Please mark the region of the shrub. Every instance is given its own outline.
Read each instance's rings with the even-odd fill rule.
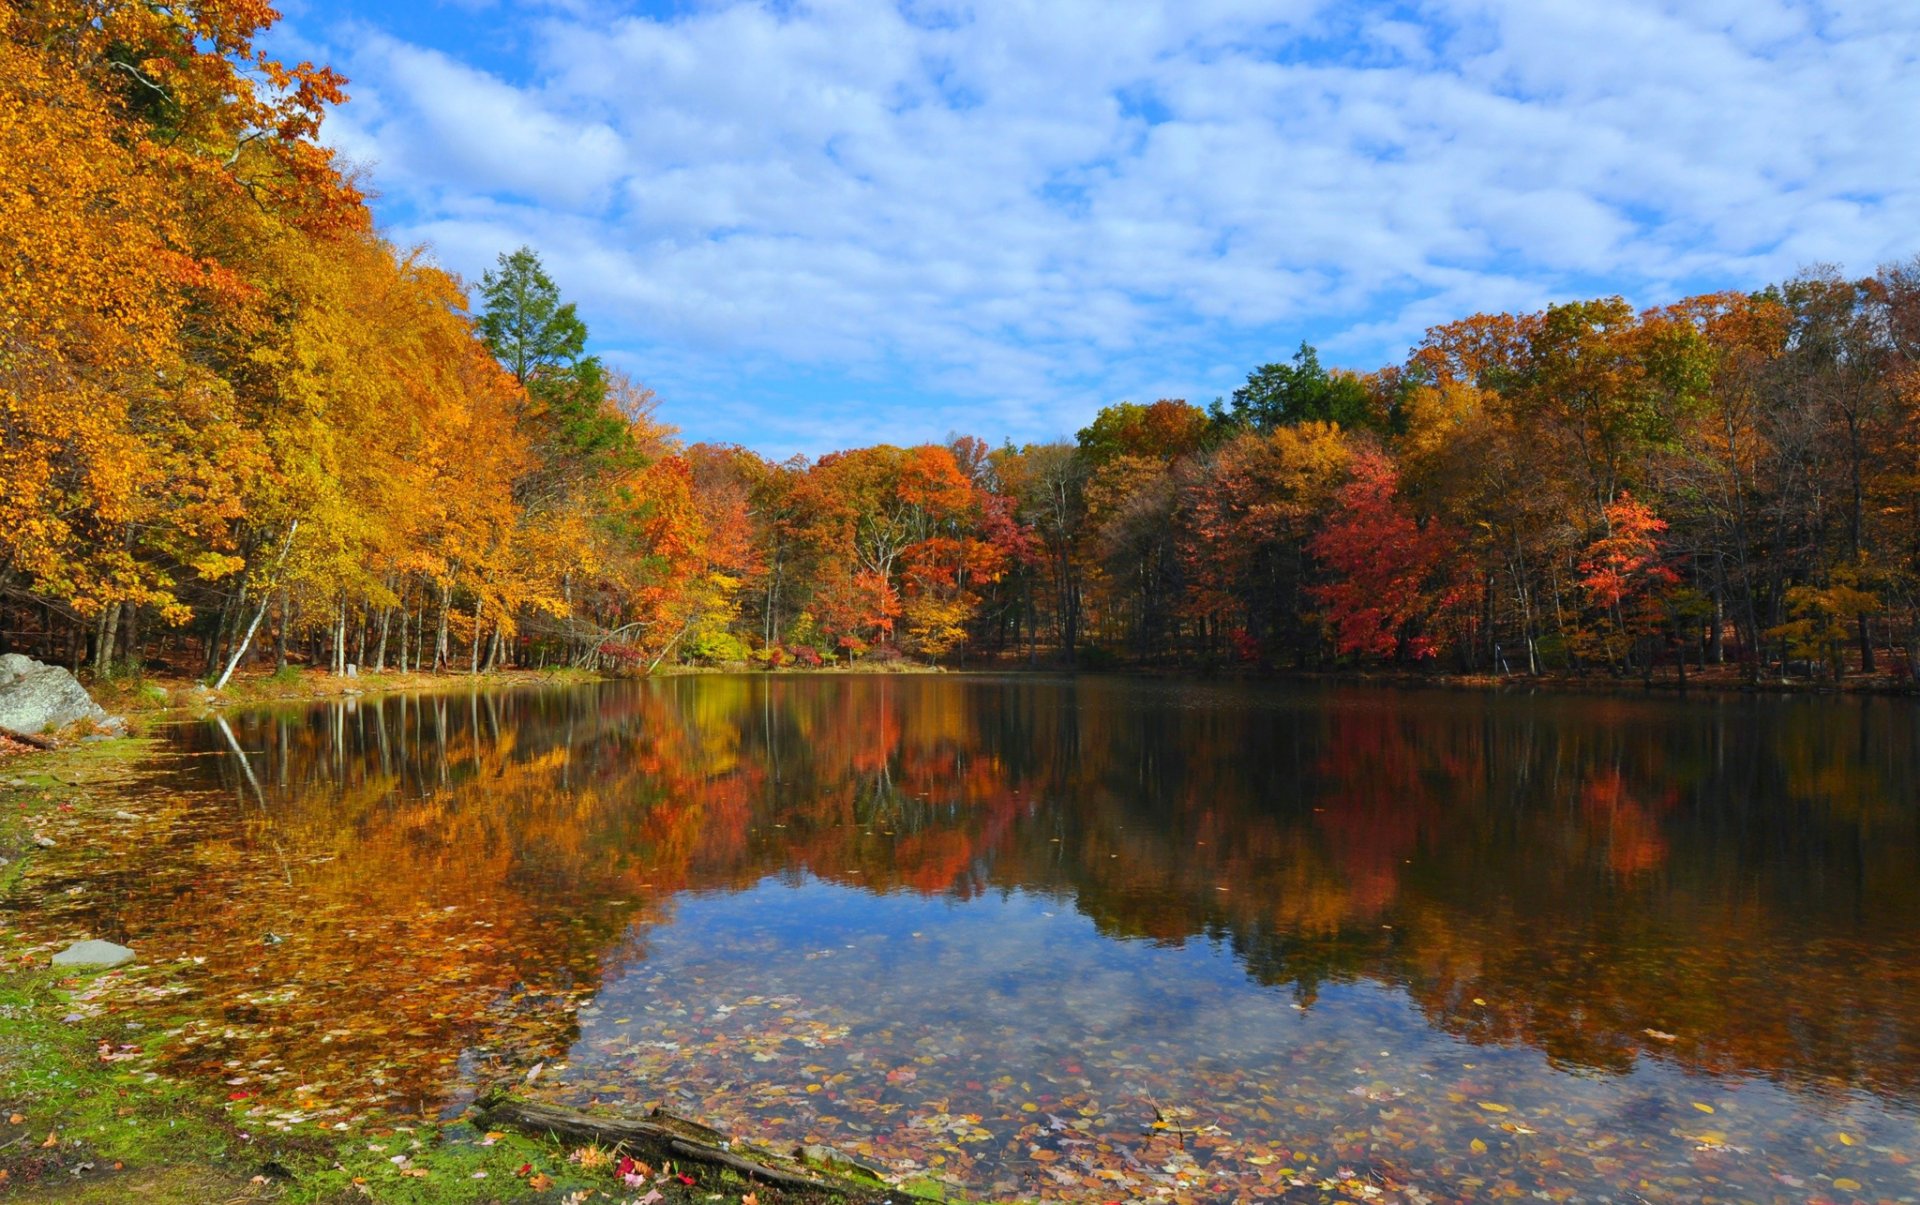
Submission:
[[[745,643],[734,633],[722,630],[701,633],[688,650],[690,658],[697,661],[708,663],[745,662],[749,659],[750,653]]]

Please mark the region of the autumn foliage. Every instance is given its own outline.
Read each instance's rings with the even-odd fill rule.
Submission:
[[[883,444],[774,463],[742,447],[684,446],[654,417],[654,397],[589,354],[586,324],[529,247],[506,252],[472,289],[419,248],[389,244],[317,132],[347,83],[324,66],[279,63],[254,45],[276,14],[259,0],[201,0],[179,5],[53,0],[0,11],[0,362],[0,619],[6,645],[102,672],[152,661],[217,676],[250,662],[476,671],[501,664],[650,668],[674,661],[779,667],[859,658],[1330,666],[1362,659],[1494,672],[1638,671],[1717,663],[1825,674],[1920,670],[1920,267],[1897,265],[1861,281],[1818,270],[1754,294],[1715,293],[1641,311],[1614,297],[1436,325],[1402,363],[1365,374],[1326,368],[1308,345],[1207,409],[1174,399],[1108,405],[1072,441],[993,448],[968,435],[918,447]]]

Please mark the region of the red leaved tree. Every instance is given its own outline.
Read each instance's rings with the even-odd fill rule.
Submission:
[[[1412,662],[1437,655],[1441,648],[1437,630],[1442,620],[1474,600],[1474,587],[1457,573],[1457,536],[1437,520],[1421,526],[1398,496],[1399,474],[1388,456],[1370,449],[1354,456],[1351,479],[1339,492],[1330,522],[1309,542],[1309,550],[1329,570],[1332,580],[1311,590],[1331,626],[1338,652]]]
[[[1600,625],[1581,634],[1581,643],[1609,661],[1622,661],[1638,638],[1659,632],[1665,620],[1664,598],[1680,581],[1679,575],[1668,566],[1660,535],[1669,527],[1650,507],[1623,490],[1605,509],[1607,533],[1589,545],[1580,564],[1580,585],[1590,604],[1601,613]]]

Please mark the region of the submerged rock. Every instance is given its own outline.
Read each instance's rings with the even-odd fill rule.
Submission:
[[[113,728],[113,718],[93,700],[69,671],[61,667],[44,664],[20,654],[0,655],[0,727],[31,735],[64,727],[84,719],[91,720],[104,728]]]
[[[113,967],[122,965],[133,960],[136,956],[132,949],[115,943],[94,939],[89,939],[71,945],[53,956],[52,963],[57,966],[86,966]]]

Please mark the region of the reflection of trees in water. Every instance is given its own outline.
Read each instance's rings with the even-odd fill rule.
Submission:
[[[446,946],[435,974],[469,987],[470,1015],[408,1018],[448,1052],[498,1042],[557,1051],[571,1039],[567,993],[597,983],[603,956],[643,957],[640,936],[676,890],[744,887],[768,875],[804,872],[868,890],[966,894],[1016,887],[1067,897],[1110,936],[1224,942],[1254,977],[1312,1001],[1325,983],[1364,978],[1405,986],[1434,1023],[1473,1041],[1528,1044],[1567,1064],[1617,1070],[1648,1054],[1705,1067],[1913,1095],[1920,1086],[1915,938],[1915,744],[1909,717],[1879,703],[1704,704],[1162,686],[1095,680],[696,678],[583,690],[388,700],[251,718],[235,725],[266,797],[235,835],[197,837],[187,897],[229,896],[221,926],[273,928],[269,909],[285,904],[316,918],[311,958],[332,968],[307,985],[348,1013],[410,1007],[405,993],[341,986],[341,972],[430,939]],[[477,1002],[486,997],[559,1002],[538,1026],[495,1035]],[[490,940],[464,947],[430,909],[484,911]],[[136,889],[126,907],[178,915],[179,901]],[[236,798],[247,789],[232,757],[209,760]],[[293,869],[277,889],[281,863],[256,855],[271,837]],[[219,736],[199,731],[189,743],[216,751]]]

